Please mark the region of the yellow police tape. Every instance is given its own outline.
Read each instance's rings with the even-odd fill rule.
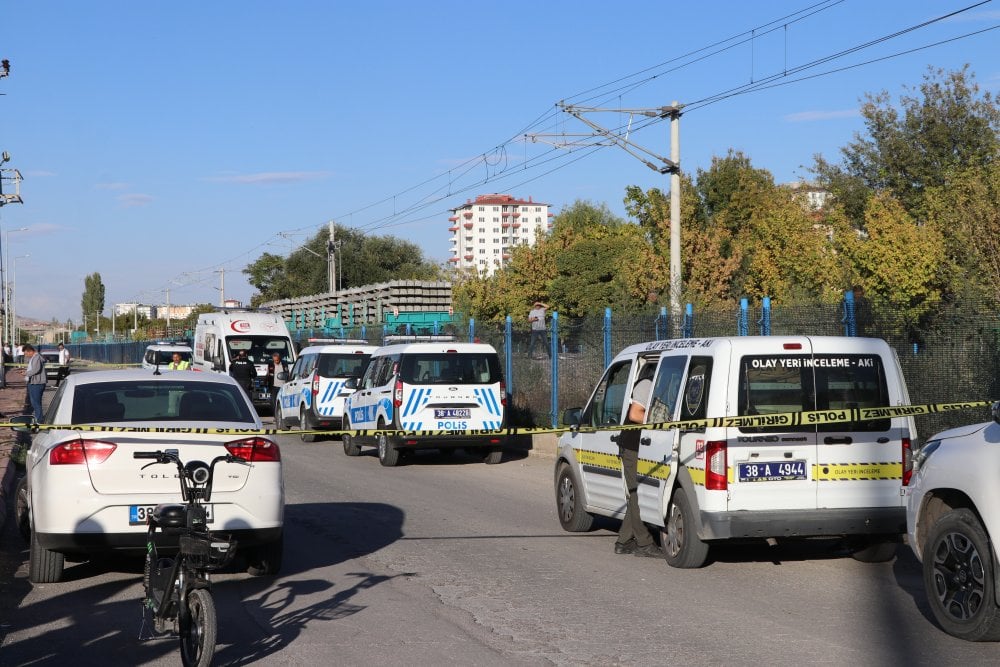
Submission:
[[[255,435],[301,434],[346,435],[364,438],[382,434],[405,438],[427,438],[447,436],[484,437],[555,434],[573,431],[586,433],[628,430],[666,430],[673,429],[690,430],[725,427],[745,428],[762,427],[791,427],[827,424],[860,422],[899,417],[911,417],[987,407],[993,404],[992,400],[949,403],[805,411],[757,415],[718,417],[692,420],[629,425],[541,427],[512,427],[501,429],[441,430],[357,429],[340,430],[266,429],[117,426],[89,424],[73,425],[43,424],[32,425],[31,429],[48,430],[74,430],[88,432],[124,432],[182,434]],[[0,427],[25,427],[24,423],[0,422]]]

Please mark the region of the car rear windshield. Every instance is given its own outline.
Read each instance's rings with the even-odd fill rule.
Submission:
[[[178,380],[150,382],[122,381],[80,384],[76,386],[73,396],[72,423],[77,424],[115,422],[152,422],[209,421],[253,423],[254,418],[239,388],[226,384]]]
[[[476,384],[493,384],[501,381],[500,363],[497,355],[489,353],[419,353],[417,354],[404,354],[400,364],[399,374],[402,381],[411,384],[449,384],[453,383]]]
[[[173,355],[176,354],[180,355],[181,360],[187,361],[191,361],[191,353],[187,351],[177,351],[157,350],[155,353],[155,363],[162,365],[167,365],[173,361]]]
[[[849,354],[818,354],[814,355],[764,355],[743,357],[740,366],[740,392],[738,408],[738,415],[760,415],[819,410],[830,410],[889,406],[889,397],[882,359],[877,355]],[[809,431],[887,431],[891,423],[889,418],[859,422],[822,424],[818,426],[741,428],[746,432]]]
[[[361,377],[370,358],[370,354],[320,354],[317,371],[322,378],[330,378]]]

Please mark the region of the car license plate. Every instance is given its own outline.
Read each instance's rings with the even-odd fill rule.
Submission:
[[[131,505],[129,508],[129,525],[147,525],[147,517],[152,515],[155,509],[155,505],[150,506],[140,505]],[[207,523],[213,523],[213,506],[209,504],[203,505],[206,512],[206,519]]]
[[[434,415],[435,419],[471,418],[471,410],[468,408],[436,408],[434,411]]]
[[[747,463],[738,463],[738,478],[740,482],[756,482],[773,481],[804,480],[808,479],[806,468],[806,462],[802,460],[789,460],[787,461],[767,461]]]

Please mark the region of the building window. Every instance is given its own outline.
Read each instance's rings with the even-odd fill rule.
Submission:
[[[479,248],[479,254],[486,254],[486,250],[485,248],[481,248],[480,250]]]
[[[484,234],[485,233],[485,229],[484,227],[481,227],[477,229],[480,234]]]
[[[485,218],[483,217],[479,217],[478,220],[480,223],[485,222]]]
[[[500,228],[496,227],[494,227],[492,231],[494,232],[492,233],[498,233],[500,232]]]
[[[493,254],[500,254],[500,249],[494,249],[493,252]]]

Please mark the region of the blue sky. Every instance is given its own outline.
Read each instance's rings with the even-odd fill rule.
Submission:
[[[483,192],[505,192],[550,203],[556,212],[580,199],[603,203],[622,216],[625,186],[667,187],[667,180],[617,147],[569,150],[522,138],[525,133],[584,133],[584,125],[555,106],[560,101],[612,109],[661,107],[675,100],[691,106],[681,120],[681,167],[692,174],[734,147],[784,182],[797,179],[818,152],[832,159],[863,125],[856,109],[864,93],[887,89],[896,100],[905,86],[918,86],[929,65],[954,70],[968,62],[983,89],[1000,91],[1000,29],[829,75],[740,95],[705,106],[691,103],[776,75],[775,83],[853,65],[1000,25],[1000,5],[990,3],[794,75],[782,76],[794,68],[966,7],[975,1],[866,0],[775,2],[621,3],[598,0],[369,2],[37,1],[5,4],[0,34],[0,57],[11,60],[10,76],[0,80],[0,146],[21,173],[24,204],[0,207],[0,226],[28,230],[1,236],[5,256],[17,257],[15,278],[18,315],[79,321],[84,275],[100,272],[109,304],[126,301],[173,303],[218,302],[221,269],[225,271],[225,296],[248,301],[252,291],[240,271],[264,252],[286,254],[332,219],[347,226],[415,241],[434,261],[448,258],[448,210]],[[669,157],[669,124],[642,125],[635,119],[630,140]],[[625,114],[602,113],[589,116],[607,128],[627,125]]]

